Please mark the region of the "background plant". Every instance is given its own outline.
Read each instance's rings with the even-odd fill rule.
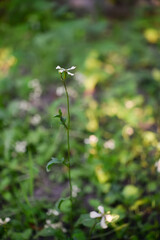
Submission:
[[[65,167],[57,166],[48,175],[45,170],[46,165],[53,155],[60,159],[67,156],[66,142],[64,140],[64,129],[52,117],[60,108],[66,113],[65,97],[64,92],[59,85],[59,79],[55,69],[57,62],[62,66],[78,66],[77,73],[74,78],[68,81],[68,89],[71,99],[72,128],[71,133],[71,154],[73,162],[73,170],[72,174],[73,184],[84,191],[78,193],[78,201],[74,217],[78,222],[78,216],[97,209],[98,205],[103,205],[107,211],[120,215],[118,222],[103,233],[96,229],[95,236],[102,234],[101,238],[106,240],[106,233],[109,239],[159,239],[159,172],[156,163],[159,159],[159,85],[160,78],[159,67],[159,6],[137,3],[135,7],[127,9],[128,14],[117,14],[116,10],[119,3],[112,2],[112,12],[106,5],[102,7],[98,4],[95,12],[78,10],[68,4],[58,3],[47,1],[13,1],[7,2],[1,2],[0,46],[0,154],[1,202],[0,218],[10,217],[11,221],[4,226],[0,226],[0,233],[1,239],[32,239],[43,229],[49,217],[46,213],[51,209],[59,198],[67,195],[68,172]],[[87,224],[82,217],[75,233],[77,239],[87,239],[87,228],[82,226]],[[63,214],[59,216],[52,216],[52,222],[56,223],[60,219],[64,224],[64,229],[68,224],[68,219]],[[70,211],[68,202],[60,207],[62,212]],[[59,239],[65,239],[65,234],[59,229],[56,233]],[[49,239],[50,237],[37,236],[36,239]],[[118,13],[122,12],[122,8],[118,6]]]

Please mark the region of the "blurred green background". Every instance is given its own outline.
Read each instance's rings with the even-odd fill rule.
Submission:
[[[66,68],[76,65],[75,77],[67,79],[67,83],[71,105],[71,147],[73,184],[79,188],[77,200],[80,205],[75,213],[75,221],[83,213],[87,213],[101,205],[112,212],[119,215],[118,221],[109,227],[107,239],[124,239],[138,240],[142,238],[147,240],[160,239],[160,101],[160,4],[158,0],[147,1],[117,0],[70,0],[66,1],[42,0],[17,0],[5,1],[1,0],[0,5],[0,150],[0,218],[10,217],[11,221],[4,226],[0,225],[0,239],[15,240],[46,239],[54,239],[50,238],[35,237],[38,232],[43,229],[47,217],[46,213],[49,208],[54,208],[54,204],[60,196],[66,196],[68,192],[68,172],[66,168],[55,165],[50,173],[46,173],[46,164],[53,157],[66,157],[67,149],[64,129],[54,117],[60,107],[65,115],[67,114],[65,100],[65,96],[60,77],[56,69],[57,64]],[[86,239],[85,230],[82,226],[84,236],[78,240]],[[106,239],[104,236],[95,239]],[[66,212],[67,207],[61,211]]]

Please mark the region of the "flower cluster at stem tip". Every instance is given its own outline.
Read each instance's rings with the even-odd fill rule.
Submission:
[[[59,66],[56,67],[56,68],[61,75],[63,73],[73,76],[75,75],[69,71],[71,70],[74,70],[76,67],[77,66],[73,66],[67,69],[63,68]]]

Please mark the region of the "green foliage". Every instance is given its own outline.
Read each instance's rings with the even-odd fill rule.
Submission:
[[[50,171],[50,167],[54,164],[65,164],[65,161],[63,157],[61,160],[60,160],[56,158],[52,158],[52,160],[47,163],[46,170],[48,173]]]
[[[106,211],[119,216],[118,221],[108,224],[107,230],[100,230],[100,226],[96,229],[90,238],[115,240],[128,239],[145,239],[149,240],[160,239],[159,224],[159,203],[160,195],[158,190],[160,186],[158,164],[160,156],[160,140],[159,135],[160,111],[159,107],[160,97],[160,55],[159,8],[147,9],[139,6],[135,8],[135,13],[125,20],[117,20],[113,13],[112,19],[95,10],[95,17],[84,13],[83,17],[77,16],[75,11],[69,6],[60,2],[39,0],[31,1],[12,0],[0,2],[1,21],[0,30],[1,35],[0,42],[0,180],[0,217],[3,221],[8,216],[11,220],[6,224],[0,226],[0,239],[5,240],[11,239],[19,240],[41,239],[70,240],[82,240],[88,239],[90,229],[94,223],[99,223],[99,219],[91,219],[88,212],[96,210],[99,205],[103,205]],[[55,69],[57,65],[67,68],[73,65],[77,65],[75,77],[66,79],[70,100],[71,119],[70,134],[72,178],[74,187],[73,210],[69,199],[67,149],[66,142],[66,134],[67,126],[66,121],[67,111],[62,83]],[[51,227],[45,228],[46,220],[50,220],[52,224],[60,223],[59,228],[55,229]],[[58,210],[58,215],[47,215],[49,209]],[[71,221],[71,210],[75,229],[70,229]],[[120,1],[111,1],[116,9]]]

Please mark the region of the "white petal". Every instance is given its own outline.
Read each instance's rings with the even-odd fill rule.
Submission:
[[[101,217],[101,214],[94,211],[93,211],[91,212],[90,213],[90,218],[96,218]]]
[[[8,223],[10,220],[10,218],[8,217],[6,218],[5,219],[5,223]]]
[[[105,217],[102,217],[100,224],[103,229],[106,229],[108,227],[105,221]]]
[[[59,66],[57,66],[56,69],[61,69],[61,67]]]
[[[62,68],[62,69],[59,70],[60,73],[62,73],[66,70]]]
[[[74,74],[67,71],[68,75],[74,76]]]
[[[77,67],[75,66],[71,66],[73,67],[66,69],[69,70],[73,70]]]
[[[106,221],[111,222],[112,222],[113,218],[113,216],[109,214],[107,214],[106,216],[105,214]]]
[[[98,206],[98,211],[99,209],[100,213],[104,214],[104,207],[102,206]]]
[[[47,219],[46,222],[47,225],[50,225],[51,224],[51,220]]]

